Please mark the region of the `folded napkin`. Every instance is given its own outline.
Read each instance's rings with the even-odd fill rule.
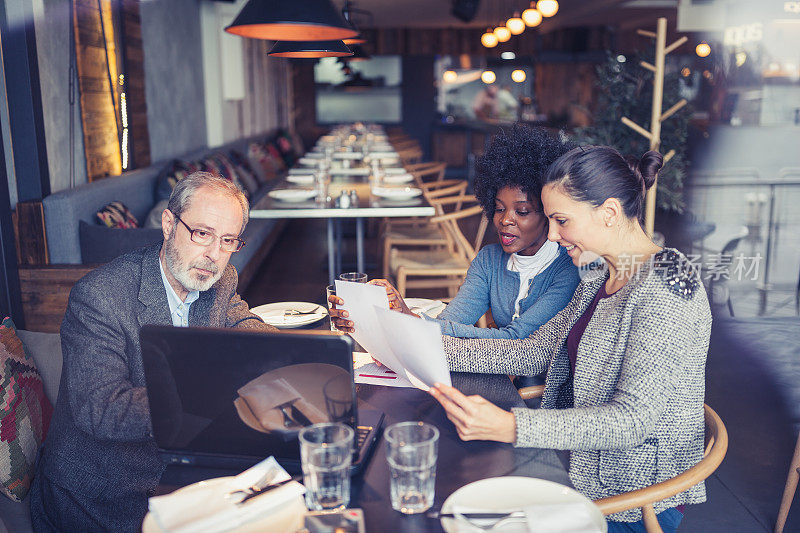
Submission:
[[[586,503],[578,502],[566,502],[564,503],[536,504],[522,508],[527,518],[516,521],[510,521],[498,530],[505,531],[517,531],[531,533],[598,533],[602,531],[597,525],[595,516],[591,512]],[[476,525],[490,526],[498,521],[497,519],[454,519],[459,523],[459,531],[484,531]],[[454,506],[450,511],[454,514],[458,513],[505,512],[513,512],[521,509],[481,509],[473,507],[459,506]]]
[[[386,174],[384,177],[384,182],[390,184],[407,183],[413,181],[413,175],[406,173],[399,174],[395,173],[396,174]]]
[[[149,498],[149,512],[163,531],[171,533],[209,533],[229,530],[243,525],[255,519],[262,519],[265,515],[277,512],[300,498],[306,491],[301,483],[291,482],[241,503],[237,503],[241,498],[240,494],[229,495],[234,491],[248,488],[262,480],[266,474],[272,484],[292,478],[271,456],[270,457],[233,478],[224,481],[208,480],[185,488],[168,495]]]

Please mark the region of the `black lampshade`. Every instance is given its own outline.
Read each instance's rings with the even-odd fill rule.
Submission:
[[[363,61],[371,59],[371,57],[364,49],[364,48],[358,45],[352,46],[352,52],[353,54],[349,61]]]
[[[353,53],[341,40],[335,41],[277,41],[268,54],[272,57],[301,58],[340,57],[352,56]]]
[[[231,25],[225,28],[227,32],[245,37],[283,41],[337,40],[355,36],[359,33],[351,27],[329,0],[249,0],[242,9]]]

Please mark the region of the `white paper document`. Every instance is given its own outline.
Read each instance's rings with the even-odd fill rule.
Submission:
[[[411,382],[403,376],[399,375],[392,370],[385,366],[376,364],[370,354],[363,352],[353,352],[354,366],[354,379],[355,383],[393,387],[416,388]]]
[[[450,376],[442,343],[440,324],[390,310],[385,289],[380,286],[340,281],[336,280],[337,293],[346,303],[341,307],[348,311],[350,320],[354,323],[354,332],[350,335],[375,358],[396,375],[398,379],[406,380],[418,388],[426,390],[435,383],[451,384]],[[381,368],[375,365],[374,372],[366,375],[377,381],[371,384],[388,384],[394,381],[383,374],[385,370],[377,371]]]

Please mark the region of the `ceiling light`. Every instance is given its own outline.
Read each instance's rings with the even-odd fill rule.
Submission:
[[[277,41],[268,54],[272,57],[303,58],[340,57],[353,56],[353,52],[341,41]]]
[[[497,26],[493,31],[494,34],[499,42],[506,42],[510,39],[511,35],[510,31],[507,27],[503,26]]]
[[[493,48],[498,44],[498,40],[496,36],[492,33],[491,29],[487,29],[486,33],[481,36],[481,42],[484,47],[489,48]]]
[[[620,54],[620,55],[617,56],[616,59],[619,63],[623,63],[626,62],[627,59],[625,55]]]
[[[536,5],[537,10],[541,13],[543,17],[551,17],[555,15],[558,11],[559,7],[557,0],[539,0]]]
[[[711,52],[711,46],[704,42],[702,42],[696,46],[696,54],[700,57],[707,57]]]
[[[346,45],[364,44],[368,41],[359,34],[355,37],[343,39],[343,43]]]
[[[535,27],[539,25],[542,21],[542,14],[537,9],[533,7],[533,1],[530,8],[523,11],[521,17],[526,25],[529,27]]]
[[[451,70],[448,70],[444,72],[443,77],[443,81],[447,83],[455,83],[458,79],[458,75],[455,71]]]
[[[481,75],[481,80],[486,84],[491,84],[495,82],[496,80],[496,76],[494,72],[490,70],[485,70]]]
[[[357,34],[356,36],[343,39],[344,45],[365,44],[367,41],[361,34],[357,26],[352,19],[352,16],[354,9],[347,0],[342,10],[342,16],[349,25]],[[354,10],[363,13],[369,13],[361,10]]]
[[[514,52],[510,51],[506,51],[501,53],[501,58],[505,60],[512,60],[516,58],[516,56]]]
[[[526,74],[524,70],[518,69],[516,70],[515,70],[511,73],[511,77],[514,82],[521,83],[525,81],[526,79]]]
[[[521,17],[520,19],[519,13],[514,13],[514,17],[507,19],[506,26],[512,35],[518,35],[524,32],[526,27],[525,23]]]
[[[356,36],[358,32],[353,29],[342,17],[330,0],[248,0],[231,25],[225,28],[227,32],[244,37],[274,40],[306,41],[313,40],[336,40]]]

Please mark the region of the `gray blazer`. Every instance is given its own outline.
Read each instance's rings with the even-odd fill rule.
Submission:
[[[59,396],[31,491],[31,513],[35,531],[139,531],[147,508],[147,496],[153,494],[164,468],[152,436],[139,339],[139,330],[144,324],[172,325],[165,289],[159,269],[160,244],[128,253],[86,275],[73,287],[61,329],[62,348],[64,359]],[[228,265],[220,280],[208,290],[201,293],[190,309],[189,324],[193,326],[231,327],[275,330],[250,312],[247,305],[236,292],[238,278],[235,268]]]
[[[571,374],[566,342],[567,335],[609,277],[606,270],[585,276],[567,307],[526,340],[476,340],[445,337],[445,348],[451,370],[533,376],[548,371],[540,409],[512,409],[518,429],[514,445],[572,450],[568,474],[575,487],[587,497],[597,499],[641,488],[674,477],[697,463],[704,454],[704,374],[711,327],[711,315],[705,290],[683,254],[667,248],[640,269],[634,278],[612,296],[600,300],[579,344],[574,379]],[[656,513],[676,505],[705,502],[705,488],[703,482],[684,492],[654,505]],[[612,520],[629,522],[642,519],[638,508],[610,516]]]

